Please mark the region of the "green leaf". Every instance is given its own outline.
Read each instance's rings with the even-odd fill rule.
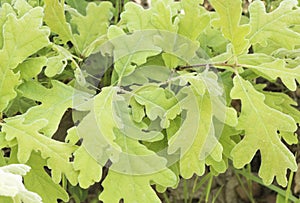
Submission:
[[[192,89],[188,88],[182,91],[187,94],[187,96],[180,106],[187,111],[186,118],[180,128],[176,133],[169,141],[169,147],[168,149],[170,153],[178,148],[176,147],[180,147],[181,151],[180,168],[180,174],[185,178],[189,178],[195,173],[200,176],[204,174],[205,168],[205,159],[200,160],[200,156],[204,147],[204,144],[209,133],[212,133],[211,129],[212,125],[212,110],[211,103],[207,97],[196,96]],[[205,109],[201,108],[205,105]]]
[[[207,11],[202,7],[199,6],[199,0],[183,0],[181,2],[184,13],[179,15],[179,19],[180,19],[178,26],[178,34],[180,34],[187,37],[191,40],[193,41],[197,39],[198,37],[209,24],[210,18]]]
[[[96,182],[99,182],[102,176],[102,165],[99,163],[97,161],[94,157],[89,154],[85,147],[85,145],[81,145],[74,153],[74,160],[73,164],[76,171],[79,171],[78,180],[79,184],[81,188],[87,188],[92,185]],[[68,130],[68,134],[66,138],[66,142],[67,141],[71,144],[76,144],[80,138],[79,134],[78,133],[78,128],[74,127],[72,127],[72,128]],[[92,171],[89,169],[93,169]]]
[[[205,50],[206,54],[210,56],[210,57],[218,55],[222,53],[226,52],[226,47],[228,43],[228,40],[223,36],[221,31],[217,29],[213,29],[212,27],[208,26],[205,30],[205,31],[200,33],[199,40],[201,48]]]
[[[120,128],[120,131],[130,138],[142,141],[149,141],[160,140],[163,138],[163,134],[159,131],[149,130],[147,125],[143,122],[142,123],[140,119],[141,119],[145,116],[144,111],[144,107],[136,102],[134,98],[132,98],[131,107],[131,109],[128,108],[128,104],[125,100],[120,101],[116,101],[114,104],[114,110],[117,114],[117,117],[121,120],[122,124],[122,128]],[[140,121],[139,122],[135,122],[133,116],[130,111],[132,108],[132,111],[138,113],[139,118],[136,118]]]
[[[153,36],[158,33],[155,31],[145,31],[135,32],[130,35],[126,35],[123,30],[115,26],[111,26],[108,31],[108,36],[111,42],[114,47],[114,69],[119,77],[119,85],[122,81],[121,79],[126,76],[131,74],[135,70],[136,66],[146,63],[148,57],[156,55],[160,53],[161,49],[153,44],[152,40]]]
[[[277,131],[294,132],[296,131],[297,127],[294,120],[289,116],[268,106],[264,102],[265,96],[254,89],[250,82],[246,81],[239,76],[236,76],[233,81],[234,82],[234,86],[231,92],[231,97],[234,99],[240,99],[242,103],[242,108],[237,129],[245,131],[245,137],[235,147],[232,151],[233,162],[235,167],[242,168],[245,164],[249,163],[257,151],[260,151],[262,161],[260,166],[259,175],[263,180],[265,184],[271,184],[275,175],[278,183],[283,186],[286,186],[287,182],[286,177],[286,170],[289,169],[293,171],[297,171],[297,165],[293,155],[281,141]],[[283,140],[287,138],[283,136]]]
[[[50,137],[54,134],[57,129],[61,119],[66,110],[73,107],[74,103],[82,101],[86,97],[83,93],[79,91],[75,91],[73,88],[53,79],[52,84],[52,88],[48,89],[41,85],[35,82],[30,81],[23,84],[18,88],[23,94],[23,96],[42,103],[42,104],[31,108],[24,114],[25,122],[26,123],[34,122],[36,120],[43,119],[47,119],[47,125],[42,128],[41,132],[44,132],[46,136]]]
[[[49,44],[48,38],[49,34],[49,29],[46,27],[42,27],[43,8],[39,7],[36,7],[27,12],[25,15],[18,19],[14,15],[10,14],[7,19],[3,27],[3,35],[4,41],[3,48],[0,53],[0,57],[6,60],[1,60],[1,66],[8,67],[12,69],[16,68],[18,64],[24,61],[28,57]]]
[[[74,37],[78,45],[79,50],[86,56],[87,56],[91,53],[85,53],[87,48],[92,44],[95,40],[104,35],[106,35],[109,23],[113,15],[112,12],[112,4],[109,2],[101,2],[98,6],[94,3],[89,3],[86,9],[86,16],[79,15],[77,16],[73,16],[71,22],[75,24],[78,32],[79,32],[79,34],[75,34]]]
[[[73,128],[68,131],[68,135],[66,139],[67,140],[69,140],[71,144],[76,144],[78,141],[78,137],[82,138],[83,140],[82,146],[83,146],[92,158],[96,160],[96,162],[103,166],[105,165],[111,155],[112,159],[115,157],[110,153],[111,151],[111,145],[110,145],[108,140],[105,136],[107,134],[103,134],[101,130],[99,130],[103,128],[101,121],[99,121],[100,125],[100,126],[97,125],[98,121],[96,119],[96,113],[91,109],[90,113],[87,114],[84,118],[80,120],[80,122],[78,126]],[[84,182],[80,184],[86,185],[87,183],[86,181],[82,181]],[[78,160],[77,159],[78,163],[82,161],[83,160]],[[80,170],[80,166],[76,169]]]
[[[231,125],[236,125],[236,114],[232,113],[232,109],[227,108],[224,104],[220,103],[218,98],[218,94],[212,92],[218,89],[215,83],[209,80],[213,79],[209,77],[206,78],[202,76],[187,76],[183,75],[181,79],[188,81],[191,85],[191,87],[182,88],[181,93],[183,98],[180,103],[181,108],[186,112],[185,118],[182,124],[176,124],[180,126],[175,134],[169,139],[169,145],[168,152],[172,153],[180,148],[182,158],[180,160],[180,169],[181,175],[185,178],[190,178],[195,173],[199,175],[203,174],[205,170],[205,164],[212,165],[220,172],[224,171],[226,168],[222,160],[222,152],[223,150],[221,145],[218,141],[218,129],[213,121],[214,116],[222,122],[220,123],[227,123]]]
[[[287,95],[283,93],[273,92],[263,92],[265,95],[266,96],[265,103],[271,107],[280,111],[284,113],[289,115],[294,118],[294,120],[298,123],[300,123],[300,111],[295,108],[297,106],[297,102],[295,101]]]
[[[129,3],[125,4],[124,9],[125,10],[121,15],[121,22],[124,22],[126,25],[129,31],[131,32],[139,30],[149,29],[153,28],[152,24],[150,23],[151,15],[151,10],[145,10],[141,5],[131,2],[127,2]]]
[[[101,93],[95,96],[94,99],[93,109],[97,123],[95,123],[99,129],[101,133],[105,138],[110,145],[115,147],[119,150],[119,146],[113,141],[117,138],[116,137],[114,133],[114,128],[120,128],[123,126],[122,125],[118,119],[115,111],[114,110],[114,102],[123,98],[117,95],[117,88],[115,87],[106,87],[102,89]]]
[[[153,9],[151,17],[151,23],[154,27],[155,28],[159,30],[164,30],[172,32],[177,32],[178,28],[178,21],[179,23],[178,17],[174,17],[174,19],[171,18],[173,18],[172,7],[174,3],[168,4],[166,2],[162,1],[157,1],[153,6],[152,4]]]
[[[32,153],[31,157],[30,158],[27,163],[27,164],[31,166],[31,168],[30,172],[25,175],[24,179],[24,183],[26,187],[30,190],[35,192],[41,196],[43,201],[43,203],[50,203],[57,202],[58,198],[66,202],[69,200],[68,194],[58,183],[54,183],[50,176],[47,173],[44,169],[44,166],[48,166],[47,165],[46,161],[41,158],[37,153]]]
[[[87,151],[84,147],[85,146],[80,146],[74,153],[74,170],[79,171],[78,180],[80,187],[85,188],[87,188],[97,182],[99,182],[102,176],[102,167]]]
[[[6,4],[1,5],[0,12],[0,29],[3,30],[3,27],[6,21],[8,16],[10,15],[8,14],[12,14],[15,15],[15,13],[13,9],[10,5],[6,3]],[[0,48],[4,47],[3,46],[3,34],[5,33],[1,32],[0,33]]]
[[[74,170],[72,165],[69,160],[76,147],[68,144],[56,141],[45,136],[39,133],[40,129],[41,129],[47,124],[47,120],[36,120],[29,124],[24,124],[24,118],[20,116],[5,119],[5,122],[2,126],[2,130],[6,135],[6,140],[10,141],[16,139],[18,143],[18,152],[17,156],[20,163],[26,163],[29,159],[31,155],[32,151],[40,151],[42,158],[47,159],[47,164],[50,169],[52,169],[52,177],[55,183],[60,182],[62,174],[65,174],[69,181],[73,184],[77,184],[77,174]]]
[[[249,8],[250,17],[250,21],[251,31],[247,37],[250,40],[251,44],[256,44],[258,43],[264,47],[266,47],[270,42],[274,42],[281,48],[294,49],[296,45],[300,45],[300,34],[296,32],[291,29],[294,25],[299,25],[300,19],[300,9],[296,7],[298,3],[297,0],[285,0],[281,2],[279,7],[270,13],[266,13],[264,3],[261,1],[256,1],[251,4]]]
[[[213,22],[213,26],[220,27],[225,38],[229,39],[233,46],[235,55],[238,55],[246,52],[249,46],[249,40],[244,37],[249,33],[250,29],[249,30],[249,25],[239,25],[241,24],[242,2],[239,0],[228,0],[224,1],[216,0],[211,0],[210,2],[218,14],[219,15],[219,19]]]
[[[240,57],[238,59],[239,64],[244,67],[248,68],[252,70],[259,75],[261,75],[274,80],[277,78],[281,78],[282,82],[286,85],[287,88],[293,91],[295,91],[297,87],[296,79],[299,83],[300,81],[300,66],[298,67],[292,68],[288,68],[284,67],[286,66],[284,59],[277,59],[271,56],[265,54],[261,54],[257,53],[258,54],[243,55]]]
[[[13,116],[19,113],[24,113],[30,108],[37,105],[36,104],[34,101],[24,97],[18,91],[18,93],[17,97],[12,100],[11,101],[8,106],[6,110],[5,108],[5,114],[9,117]]]
[[[62,72],[67,65],[67,58],[62,54],[60,52],[57,56],[53,56],[48,58],[47,61],[47,68],[45,70],[45,75],[48,77],[53,77],[58,74],[62,73]]]
[[[37,78],[38,74],[42,71],[42,68],[46,65],[47,61],[47,58],[43,56],[39,57],[32,57],[28,58],[15,69],[15,71],[20,71],[21,78],[27,81],[30,80],[34,79],[32,78]]]
[[[139,140],[133,139],[127,135],[121,130],[116,130],[115,133],[117,138],[116,143],[120,146],[121,150],[117,152],[119,157],[118,156],[118,160],[113,160],[113,165],[109,168],[113,171],[119,172],[123,173],[127,175],[139,175],[152,174],[160,171],[166,168],[167,164],[167,159],[159,156],[156,152],[150,150],[144,145],[139,142]]]
[[[15,4],[13,5],[15,9],[17,9],[18,16],[22,16],[26,14],[31,8],[32,10],[32,6],[29,4],[28,3],[26,0],[17,0],[13,3]]]
[[[20,84],[19,79],[19,74],[13,73],[12,69],[14,69],[28,57],[49,44],[48,38],[49,32],[48,28],[42,27],[43,8],[37,7],[32,9],[23,16],[18,19],[13,14],[9,14],[5,23],[3,26],[3,47],[0,51],[0,58],[2,59],[0,62],[0,111],[2,111],[8,105],[9,101],[17,95],[14,89]]]
[[[170,169],[166,169],[157,173],[146,175],[138,175],[138,176],[122,174],[114,171],[113,170],[109,170],[108,174],[103,183],[104,191],[100,194],[99,199],[105,202],[118,203],[122,198],[126,202],[134,203],[140,202],[144,202],[159,203],[161,202],[154,191],[150,185],[152,181],[156,183],[165,187],[169,187],[175,185],[177,180],[175,175]],[[111,188],[116,188],[112,191]]]
[[[67,22],[65,18],[64,3],[64,1],[56,0],[44,0],[45,5],[45,9],[44,14],[45,12],[44,20],[49,27],[50,27],[52,32],[58,34],[63,43],[67,43],[65,42],[70,41],[76,46],[75,42],[71,29],[70,25]]]
[[[89,3],[85,1],[71,0],[66,0],[66,3],[71,6],[71,7],[76,9],[77,11],[83,15],[87,14],[86,13],[86,8],[88,4]]]
[[[169,124],[169,120],[173,120],[181,111],[181,109],[176,97],[170,92],[169,91],[159,87],[157,85],[153,85],[149,84],[150,85],[145,85],[139,89],[135,90],[134,95],[135,100],[140,104],[145,106],[146,113],[149,119],[153,121],[159,117],[161,119],[161,123],[160,124],[162,128],[168,128]]]
[[[177,57],[172,54],[167,53],[163,53],[162,56],[163,59],[165,63],[165,66],[171,69],[173,69],[177,67],[179,65],[180,61],[178,58],[179,57]]]

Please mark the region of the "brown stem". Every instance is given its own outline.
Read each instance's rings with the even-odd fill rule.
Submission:
[[[201,67],[205,67],[209,66],[207,67],[221,66],[225,66],[235,68],[233,67],[238,67],[241,65],[235,64],[229,64],[226,62],[222,63],[218,63],[204,64],[197,64],[184,66],[180,66],[175,69],[179,71],[180,70],[181,70],[193,68]]]

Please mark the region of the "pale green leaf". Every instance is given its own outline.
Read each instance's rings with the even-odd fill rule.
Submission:
[[[300,123],[300,111],[296,109],[297,103],[296,101],[295,101],[287,95],[283,93],[273,92],[262,92],[265,94],[266,100],[265,98],[265,103],[271,107],[280,111],[293,117],[296,122],[299,123]]]
[[[183,109],[187,110],[186,119],[180,127],[179,131],[169,140],[169,150],[173,150],[176,145],[180,146],[182,153],[180,161],[180,174],[185,178],[190,178],[195,173],[198,175],[203,175],[205,168],[205,159],[200,160],[200,156],[202,152],[204,145],[209,133],[212,126],[212,110],[211,103],[207,97],[200,98],[202,97],[194,93],[192,89],[186,89],[185,94],[186,92],[187,96],[181,105]],[[205,104],[205,108],[201,108],[204,106]]]
[[[5,23],[9,14],[15,14],[14,10],[13,9],[10,4],[4,3],[6,4],[1,5],[0,12],[0,29],[3,30],[3,26]],[[3,32],[0,32],[0,48],[2,48],[3,44]]]
[[[103,165],[100,164],[102,163],[98,163],[94,156],[89,153],[86,149],[86,145],[81,145],[74,153],[74,160],[73,164],[76,171],[79,171],[78,180],[80,187],[85,188],[87,188],[92,185],[96,182],[99,182],[102,176],[102,169]],[[72,144],[76,144],[80,138],[79,132],[80,132],[79,128],[83,128],[82,127],[83,124],[81,122],[81,126],[77,128],[78,127],[72,127],[72,128],[68,130],[68,135],[67,133],[66,141]],[[89,135],[90,137],[97,136],[96,132],[93,135]],[[90,133],[88,132],[86,131],[86,133]],[[85,142],[87,141],[86,139]]]
[[[16,0],[14,3],[14,8],[17,9],[18,16],[22,16],[26,14],[31,8],[32,10],[32,6],[29,4],[28,3],[26,0]]]
[[[76,28],[79,33],[80,34],[75,34],[74,37],[78,45],[79,50],[83,53],[85,54],[85,49],[94,41],[98,38],[104,35],[106,35],[109,23],[112,17],[112,4],[109,2],[101,2],[98,6],[94,3],[89,3],[86,9],[86,15],[84,16],[80,15],[72,17],[72,21],[71,22],[76,25]]]
[[[174,56],[178,58],[180,62],[177,62],[177,65],[183,65],[191,63],[191,60],[195,57],[197,57],[196,52],[198,50],[199,46],[199,42],[190,40],[190,39],[178,34],[166,31],[160,31],[154,34],[152,41],[153,40],[154,45],[161,48],[164,52]],[[170,60],[168,60],[164,62],[168,62]]]
[[[119,77],[119,84],[121,84],[121,79],[125,76],[129,75],[135,70],[136,66],[146,63],[148,57],[156,55],[160,53],[161,49],[153,44],[152,40],[153,36],[158,33],[155,31],[145,31],[135,32],[131,35],[127,35],[119,28],[115,26],[111,26],[108,31],[108,36],[111,42],[114,47],[114,69]]]
[[[172,54],[167,53],[163,53],[162,56],[163,59],[165,63],[166,67],[171,68],[169,69],[173,69],[176,68],[179,64],[180,60],[175,56]]]
[[[28,80],[32,80],[33,78],[37,78],[38,74],[42,71],[42,68],[46,65],[47,61],[47,58],[43,56],[39,57],[28,58],[15,69],[16,71],[20,71],[20,74],[21,78],[28,81]]]
[[[153,85],[149,84],[150,85],[145,85],[139,89],[135,90],[134,95],[135,100],[140,104],[145,106],[146,113],[149,118],[153,121],[159,117],[161,119],[161,123],[160,124],[162,128],[166,128],[170,125],[169,120],[173,120],[181,111],[181,109],[176,97],[170,92],[169,91],[159,87],[157,85]]]
[[[75,146],[74,146],[51,139],[39,133],[40,129],[44,127],[48,122],[45,120],[37,120],[29,124],[24,124],[24,119],[21,115],[4,120],[7,122],[3,125],[2,130],[6,135],[6,139],[9,141],[16,139],[18,143],[18,159],[20,163],[26,163],[29,159],[32,151],[40,151],[42,158],[47,159],[47,164],[50,169],[52,169],[52,178],[56,183],[60,182],[62,174],[65,174],[68,179],[72,184],[76,184],[77,182],[76,178],[77,174],[74,170],[72,165],[69,161],[69,159],[76,148]]]
[[[48,77],[53,77],[58,74],[62,73],[62,72],[67,65],[67,59],[64,55],[59,53],[57,56],[48,57],[45,71],[45,75]]]
[[[277,131],[295,132],[297,128],[295,121],[289,116],[268,106],[264,102],[265,96],[254,89],[250,82],[246,81],[239,76],[234,77],[234,87],[231,92],[231,97],[234,99],[240,99],[242,104],[242,108],[237,129],[245,131],[245,137],[235,147],[232,151],[233,162],[235,167],[240,168],[251,161],[257,151],[260,151],[262,161],[259,171],[259,175],[266,184],[271,184],[275,176],[278,183],[283,186],[287,185],[286,174],[287,169],[294,171],[298,169],[293,155],[281,141]]]
[[[183,93],[187,95],[181,103],[182,108],[187,111],[185,119],[179,128],[179,130],[173,135],[169,141],[169,147],[168,149],[171,153],[180,148],[182,157],[180,160],[180,173],[185,178],[190,178],[195,173],[199,175],[203,174],[205,170],[205,164],[209,165],[212,164],[216,167],[218,167],[214,165],[222,160],[222,153],[223,149],[216,136],[213,120],[213,104],[210,97],[206,94],[204,95],[198,94],[197,90],[192,85],[192,88],[188,88],[182,89]],[[218,170],[225,171],[224,163],[222,169]]]
[[[95,113],[95,118],[97,122],[96,124],[99,129],[101,133],[105,138],[110,145],[116,147],[116,149],[119,149],[119,146],[113,141],[117,138],[116,137],[114,133],[114,128],[120,128],[122,127],[122,123],[118,120],[116,113],[114,109],[114,102],[123,98],[117,95],[117,88],[115,87],[104,87],[106,88],[102,88],[102,92],[94,97],[93,110]]]
[[[179,15],[179,19],[180,19],[178,26],[178,34],[180,34],[187,37],[191,40],[196,40],[201,33],[209,24],[210,18],[207,11],[202,7],[199,6],[199,0],[183,0],[181,2],[184,13]]]
[[[53,87],[49,89],[35,82],[29,81],[21,85],[18,89],[22,92],[23,96],[42,103],[40,105],[30,108],[24,115],[25,123],[29,123],[39,119],[48,119],[47,125],[42,128],[41,132],[44,132],[46,136],[51,137],[57,129],[61,119],[63,115],[68,108],[72,108],[74,102],[80,102],[84,97],[79,90],[75,92],[73,88],[53,79],[52,84]]]
[[[87,188],[97,182],[99,182],[102,176],[102,167],[87,151],[84,147],[85,146],[80,146],[74,153],[74,170],[79,171],[78,180],[80,187],[85,188]]]
[[[112,170],[109,171],[107,176],[102,184],[105,190],[100,194],[99,199],[105,202],[118,203],[122,198],[125,202],[136,203],[144,202],[159,203],[161,202],[157,196],[155,192],[150,185],[152,182],[156,183],[165,187],[169,187],[175,185],[177,180],[175,175],[170,169],[166,169],[159,172],[147,175],[138,175],[140,176],[128,175],[119,173]],[[111,188],[116,188],[112,191]]]
[[[26,163],[29,159],[32,151],[40,151],[42,158],[47,159],[47,164],[50,169],[52,169],[52,177],[55,183],[60,182],[62,174],[65,174],[68,179],[72,184],[76,184],[77,173],[74,170],[72,165],[69,160],[76,147],[68,144],[56,141],[45,136],[38,132],[47,124],[47,120],[36,120],[29,124],[24,124],[24,118],[20,116],[5,119],[5,122],[2,127],[2,131],[6,133],[6,139],[9,141],[16,139],[18,143],[18,152],[17,156],[20,163]]]
[[[43,203],[50,203],[57,202],[58,198],[66,202],[69,200],[68,194],[58,183],[54,183],[50,176],[47,173],[44,169],[44,166],[48,166],[47,165],[46,161],[41,158],[37,153],[32,153],[31,157],[30,158],[27,163],[27,164],[31,166],[31,168],[30,172],[25,175],[24,179],[24,183],[26,187],[32,191],[37,193],[38,194],[42,197]]]
[[[173,2],[170,4],[169,4],[164,1],[158,1],[153,5],[152,3],[152,8],[151,23],[154,27],[156,29],[160,30],[164,30],[172,32],[177,32],[178,28],[178,21],[179,23],[178,17],[174,17],[172,20],[173,16],[172,10]]]
[[[19,74],[12,73],[14,72],[11,70],[15,68],[28,57],[36,52],[40,49],[48,45],[49,41],[48,40],[49,30],[42,26],[43,9],[39,7],[29,10],[25,15],[18,19],[13,14],[9,14],[5,23],[3,26],[3,47],[0,51],[0,70],[0,112],[8,105],[9,101],[15,97],[16,95],[14,88],[20,84],[19,80]]]
[[[109,167],[113,171],[120,172],[127,175],[140,175],[151,174],[159,172],[167,167],[167,161],[164,157],[160,157],[156,152],[150,150],[145,146],[135,139],[131,138],[121,130],[115,130],[116,139],[116,143],[121,147],[121,151],[117,152],[119,157],[118,156],[118,160],[114,160],[112,166]]]
[[[78,137],[83,139],[83,141],[82,145],[93,159],[95,159],[100,165],[104,166],[108,160],[112,155],[112,159],[115,157],[110,153],[111,151],[111,146],[107,138],[105,136],[100,129],[103,127],[97,125],[96,114],[92,108],[90,112],[90,113],[86,115],[82,120],[81,118],[79,125],[75,127],[68,131],[68,135],[66,139],[72,144],[74,144],[78,142]],[[90,104],[89,107],[90,109]]]
[[[172,73],[172,72],[169,68],[165,66],[163,59],[160,56],[158,60],[156,56],[152,58],[154,63],[152,63],[152,60],[148,58],[146,63],[141,66],[135,70],[132,74],[123,78],[122,84],[123,86],[127,86],[135,84],[139,84],[142,85],[146,83],[150,83],[150,81],[158,81],[156,82],[167,81],[170,77]]]
[[[284,59],[277,59],[271,56],[265,54],[261,54],[257,53],[259,54],[243,55],[238,58],[238,62],[244,67],[248,68],[252,70],[259,75],[261,75],[271,79],[274,80],[277,78],[281,78],[282,82],[286,85],[289,90],[295,91],[297,87],[296,80],[300,83],[300,66],[298,66],[294,68],[288,68],[284,67],[286,66]]]
[[[12,71],[8,69],[3,71],[0,66],[0,69],[0,110],[1,112],[7,107],[10,101],[11,100],[17,96],[17,93],[16,93],[14,88],[18,85],[20,84],[19,79],[19,74],[14,74],[13,71]]]
[[[68,61],[72,61],[74,66],[77,67],[78,67],[78,65],[73,58],[75,56],[71,54],[70,51],[63,47],[58,45],[52,44],[52,49],[56,52],[54,56],[49,56],[47,59],[46,68],[44,72],[47,77],[53,77],[57,75],[62,73],[65,68],[67,67],[68,63]]]
[[[9,117],[13,116],[19,113],[23,114],[24,113],[30,108],[37,105],[35,102],[35,101],[29,99],[22,96],[22,94],[18,92],[17,98],[16,96],[13,100],[11,100],[7,108],[4,112]]]
[[[132,2],[127,2],[129,3],[125,4],[124,9],[125,10],[121,15],[121,22],[124,22],[129,30],[130,32],[140,30],[149,29],[153,28],[152,24],[150,23],[151,15],[151,10],[148,9],[148,10],[143,9],[143,7],[137,4]]]
[[[139,123],[135,122],[133,116],[130,111],[128,107],[128,103],[126,101],[122,100],[123,101],[115,101],[114,106],[114,110],[121,121],[122,123],[122,128],[120,128],[120,131],[130,138],[142,141],[147,141],[160,140],[163,138],[163,134],[161,133],[162,132],[149,130],[147,125],[140,120]],[[140,111],[144,111],[144,107],[142,106],[138,103],[132,97],[132,100],[135,102],[131,102],[131,108],[134,112]],[[138,119],[142,119],[145,115],[144,113],[140,112],[138,113],[140,114]],[[137,108],[137,110],[133,110],[133,109]]]
[[[27,12],[25,15],[18,19],[14,15],[10,14],[7,19],[3,27],[3,35],[4,41],[3,48],[0,52],[0,57],[6,60],[1,60],[1,66],[8,67],[12,69],[16,68],[18,64],[24,61],[28,57],[49,44],[48,38],[49,34],[49,29],[46,27],[42,27],[43,9],[40,7],[36,7]]]
[[[250,32],[249,25],[241,25],[242,2],[239,0],[228,0],[224,1],[216,0],[211,0],[210,2],[218,14],[219,15],[219,19],[218,20],[213,22],[213,26],[220,27],[224,36],[228,39],[229,39],[233,46],[235,55],[238,55],[242,53],[246,52],[249,46],[249,41],[244,37]]]
[[[279,7],[270,13],[266,13],[264,3],[261,1],[256,1],[251,4],[249,8],[250,17],[250,21],[251,31],[247,37],[250,40],[251,44],[256,44],[258,43],[264,47],[266,47],[270,41],[274,42],[279,45],[280,48],[294,49],[296,45],[300,45],[300,33],[295,32],[290,28],[296,25],[299,25],[300,19],[300,8],[296,7],[298,3],[297,0],[285,0],[281,2]]]
[[[44,20],[49,27],[50,27],[52,32],[57,33],[64,44],[68,41],[72,41],[72,43],[75,43],[69,23],[67,23],[65,16],[64,6],[63,1],[57,0],[44,0],[45,5],[45,9],[44,14],[45,12]]]
[[[200,33],[199,40],[201,48],[204,49],[207,54],[208,55],[212,57],[226,52],[226,47],[228,43],[228,40],[223,36],[221,31],[217,29],[213,29],[212,27],[208,26],[204,31]]]

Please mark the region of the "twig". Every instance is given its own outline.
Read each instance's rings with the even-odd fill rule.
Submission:
[[[180,70],[188,69],[192,68],[205,67],[223,66],[234,68],[236,67],[240,67],[240,65],[238,64],[229,64],[226,62],[222,63],[212,63],[198,64],[183,66],[179,66],[175,69],[179,71]]]

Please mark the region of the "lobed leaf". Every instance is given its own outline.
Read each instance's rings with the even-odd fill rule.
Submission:
[[[113,15],[112,12],[112,4],[109,2],[101,2],[98,6],[94,3],[88,3],[86,10],[86,15],[84,16],[82,15],[72,16],[72,20],[71,23],[75,24],[78,34],[74,34],[74,37],[78,45],[78,48],[83,55],[86,56],[91,55],[87,51],[94,41],[106,35],[109,23]]]
[[[234,54],[237,55],[247,52],[247,51],[249,47],[249,40],[244,37],[249,33],[250,29],[249,25],[241,25],[242,2],[239,0],[228,0],[224,1],[212,0],[210,2],[216,11],[219,16],[219,19],[213,22],[213,26],[220,27],[222,32],[225,37],[225,38],[229,39],[233,46]]]
[[[3,26],[3,47],[0,51],[0,58],[2,59],[0,62],[0,111],[6,108],[10,100],[17,96],[15,89],[20,83],[19,78],[19,73],[14,73],[13,70],[28,57],[49,44],[48,38],[49,34],[49,30],[45,27],[42,27],[43,8],[37,7],[28,11],[25,15],[18,19],[14,14],[10,13],[7,18]]]
[[[169,120],[173,120],[181,111],[181,109],[176,97],[170,92],[169,91],[159,87],[157,85],[153,85],[149,84],[150,85],[145,85],[139,89],[135,90],[134,95],[135,100],[140,104],[145,106],[145,110],[147,115],[149,119],[153,121],[159,117],[161,120],[160,124],[162,128],[168,128],[169,124]]]
[[[105,190],[100,194],[99,199],[105,202],[118,203],[122,198],[126,202],[136,203],[141,202],[148,202],[159,203],[161,202],[154,191],[150,185],[153,182],[163,186],[168,187],[172,186],[176,184],[176,176],[170,169],[165,169],[161,171],[153,174],[145,175],[138,175],[136,176],[132,175],[128,175],[120,173],[110,170],[106,178],[102,184]],[[112,191],[111,188],[116,188]],[[118,183],[116,186],[116,182]]]
[[[75,91],[73,88],[53,79],[52,84],[52,88],[48,89],[41,85],[35,82],[29,81],[21,85],[19,89],[23,94],[23,96],[42,103],[43,104],[30,108],[24,115],[25,123],[30,123],[40,119],[47,119],[47,124],[42,128],[41,132],[44,132],[47,136],[51,137],[56,131],[63,115],[68,108],[72,108],[73,102],[78,101],[84,98],[80,91]]]
[[[234,99],[240,99],[242,103],[242,108],[237,129],[245,131],[245,137],[234,148],[231,153],[233,160],[234,166],[241,169],[245,164],[249,163],[257,151],[260,151],[262,161],[259,172],[259,176],[263,179],[264,183],[268,184],[272,183],[274,176],[280,185],[284,186],[287,184],[286,175],[286,170],[289,169],[295,171],[297,167],[294,156],[281,141],[277,131],[294,132],[296,131],[297,127],[292,117],[268,106],[264,102],[265,96],[254,89],[250,82],[246,81],[238,75],[233,80],[234,86],[231,92],[231,97]]]
[[[243,55],[238,58],[239,63],[244,67],[251,69],[259,75],[265,76],[274,80],[278,78],[281,78],[282,82],[286,85],[289,90],[295,91],[297,87],[296,79],[299,83],[300,81],[300,66],[298,66],[294,68],[286,68],[286,64],[283,59],[278,59],[268,55],[264,54],[257,53],[255,54],[247,55]]]
[[[50,169],[52,169],[52,177],[55,183],[60,182],[62,173],[65,174],[68,179],[72,184],[76,184],[76,177],[77,175],[73,168],[73,167],[69,160],[76,147],[65,143],[62,143],[47,137],[39,133],[40,129],[44,127],[47,123],[46,119],[41,120],[37,120],[29,124],[24,124],[24,119],[21,115],[16,117],[12,117],[8,119],[5,119],[5,122],[2,126],[2,132],[4,132],[6,136],[6,140],[10,141],[16,139],[18,143],[18,155],[17,155],[19,163],[26,163],[30,158],[32,151],[40,151],[42,158],[47,159],[47,164]]]
[[[24,183],[26,187],[32,191],[36,192],[38,194],[42,197],[43,203],[50,203],[57,202],[58,198],[66,202],[69,200],[68,194],[59,184],[54,182],[44,169],[44,167],[48,165],[47,164],[45,160],[40,157],[37,153],[32,153],[31,157],[30,158],[27,163],[27,164],[31,166],[31,168],[30,172],[25,175],[24,179]]]
[[[261,1],[256,1],[252,3],[249,8],[250,17],[250,21],[251,31],[247,37],[253,45],[257,44],[257,43],[264,47],[273,42],[280,48],[294,49],[296,45],[300,45],[300,33],[294,31],[290,28],[296,25],[299,25],[300,19],[300,10],[297,6],[298,2],[297,0],[285,0],[280,3],[279,7],[270,13],[266,13],[264,3]]]
[[[71,28],[69,23],[67,23],[65,16],[64,5],[64,1],[56,0],[46,0],[44,1],[45,5],[45,9],[44,14],[45,12],[44,20],[49,27],[50,27],[52,32],[57,33],[64,44],[68,41],[70,41],[76,45],[75,40],[72,34]]]

